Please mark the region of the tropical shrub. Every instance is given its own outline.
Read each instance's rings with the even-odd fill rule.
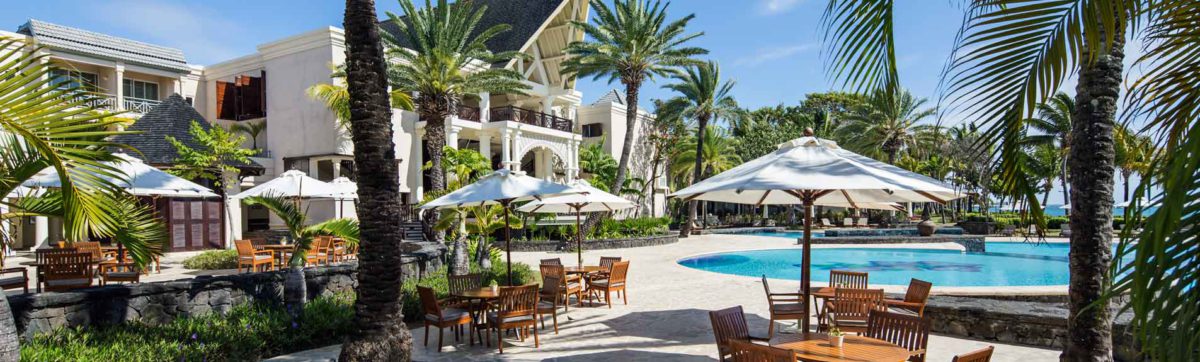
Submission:
[[[183,261],[184,267],[189,269],[206,270],[229,269],[233,269],[237,268],[237,262],[238,254],[237,250],[210,250],[188,258]]]
[[[629,218],[620,220],[612,219],[605,219],[600,224],[593,232],[590,237],[601,239],[635,237],[640,237],[658,235],[666,233],[671,222],[670,218],[664,217],[659,218],[653,217],[643,217],[639,218]]]
[[[293,320],[281,305],[261,303],[236,306],[224,315],[216,314],[180,318],[166,324],[155,326],[137,322],[108,326],[96,326],[59,329],[49,333],[38,335],[23,343],[21,350],[21,361],[243,361],[256,360],[328,345],[339,342],[330,336],[343,336],[349,333],[353,315],[353,297],[349,294],[318,298],[306,304],[301,320]]]
[[[1047,219],[1047,229],[1061,229],[1062,225],[1070,223],[1068,217],[1051,217]]]

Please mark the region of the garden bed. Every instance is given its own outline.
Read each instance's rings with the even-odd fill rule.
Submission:
[[[663,245],[678,242],[678,235],[673,233],[660,235],[637,237],[603,239],[585,240],[583,244],[583,250],[589,250],[617,249]],[[555,240],[535,240],[531,241],[515,241],[511,243],[511,251],[536,252],[573,251],[575,247],[575,241],[566,242]],[[494,246],[502,247],[503,241],[494,242]]]

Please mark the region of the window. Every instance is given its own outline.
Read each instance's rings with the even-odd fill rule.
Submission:
[[[592,124],[586,124],[582,126],[582,137],[599,137],[603,136],[603,125],[599,123],[594,123]]]
[[[62,69],[52,69],[49,74],[53,86],[61,89],[76,88],[80,88],[85,91],[94,92],[98,90],[98,75],[91,73]]]
[[[134,98],[146,100],[159,100],[158,84],[154,83],[130,79],[123,79],[123,92],[125,98]]]

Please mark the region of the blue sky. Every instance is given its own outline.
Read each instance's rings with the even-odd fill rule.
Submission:
[[[130,0],[98,1],[68,0],[6,2],[0,14],[0,28],[11,31],[32,18],[182,49],[191,63],[206,65],[253,53],[256,45],[326,26],[341,26],[343,1],[334,0],[248,0],[168,1]],[[720,62],[724,76],[736,80],[734,96],[743,106],[752,108],[780,104],[797,104],[805,93],[828,91],[834,88],[824,74],[819,20],[826,4],[824,0],[675,0],[669,9],[673,19],[693,12],[696,16],[689,29],[707,33],[694,43],[711,51],[709,57]],[[896,8],[897,59],[903,85],[919,96],[929,98],[931,107],[936,101],[938,84],[962,17],[961,9],[949,1],[903,1]],[[587,103],[620,84],[580,80],[578,87]],[[660,88],[665,80],[660,79],[642,89],[643,100],[670,97],[670,93]],[[384,11],[401,12],[395,0],[379,0],[378,7],[381,18]],[[1050,204],[1062,204],[1060,191],[1051,193]],[[1063,90],[1072,90],[1075,83],[1068,81]],[[954,117],[948,117],[947,124],[957,123]]]

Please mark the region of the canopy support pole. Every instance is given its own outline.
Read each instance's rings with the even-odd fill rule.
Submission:
[[[811,285],[810,287],[811,274],[810,270],[811,266],[811,239],[813,208],[815,198],[813,191],[804,191],[802,200],[805,214],[804,219],[804,230],[801,269],[802,267],[802,276],[801,276],[803,299],[805,314],[802,325],[802,332],[808,332],[810,329],[810,319],[808,315],[810,305]]]
[[[506,252],[507,262],[506,262],[508,286],[513,286],[511,252],[511,229],[509,213],[509,207],[512,200],[510,199],[503,200],[499,200],[504,210]]]
[[[583,264],[582,259],[582,243],[583,235],[581,227],[581,206],[576,207],[576,218],[577,240],[577,258],[578,266],[582,268]]]

